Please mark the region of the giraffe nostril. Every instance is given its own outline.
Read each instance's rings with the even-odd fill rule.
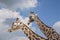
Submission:
[[[12,32],[11,29],[10,32]]]
[[[30,24],[29,22],[28,25]]]
[[[12,30],[10,29],[7,30],[10,32],[12,32]]]
[[[22,24],[22,22],[19,23]]]

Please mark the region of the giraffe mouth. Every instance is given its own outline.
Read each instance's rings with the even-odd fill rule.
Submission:
[[[7,30],[10,32],[12,32],[12,30],[10,29]]]

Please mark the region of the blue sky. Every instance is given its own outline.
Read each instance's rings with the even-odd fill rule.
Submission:
[[[60,0],[38,0],[38,2],[37,7],[29,9],[23,10],[25,11],[18,10],[20,9],[16,10],[20,12],[21,11],[21,15],[26,16],[28,16],[29,12],[32,11],[36,12],[36,13],[43,22],[50,26],[54,26],[53,25],[55,22],[60,20]],[[24,13],[25,13],[25,14],[24,15]]]
[[[5,40],[8,40],[9,39],[9,40],[15,40],[15,39],[18,39],[18,40],[21,39],[21,40],[24,40],[25,39],[25,36],[24,33],[22,31],[16,31],[17,32],[9,33],[7,32],[7,30],[9,27],[8,26],[10,26],[12,22],[13,22],[16,17],[19,17],[21,21],[22,20],[25,23],[27,22],[29,14],[30,11],[34,11],[40,19],[40,20],[42,20],[45,24],[53,28],[60,34],[59,28],[60,29],[60,0],[0,0],[0,15],[1,17],[0,18],[1,21],[0,21],[0,31],[2,32],[0,33],[0,40],[4,40],[5,39]],[[30,26],[31,30],[33,30],[36,33],[44,37],[44,35],[42,33],[34,22],[32,26]],[[26,40],[29,40],[26,38]],[[9,36],[7,36],[8,34]],[[12,35],[14,35],[12,36]],[[6,36],[6,38],[5,37]],[[22,36],[24,36],[22,37]],[[9,37],[7,38],[7,37]],[[7,15],[8,14],[8,15]],[[24,18],[24,19],[23,18]],[[4,27],[5,26],[5,27]],[[38,31],[37,30],[38,30]],[[19,35],[20,35],[20,36]],[[3,38],[4,38],[4,39]]]

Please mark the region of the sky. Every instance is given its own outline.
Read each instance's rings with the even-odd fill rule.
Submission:
[[[59,32],[60,28],[60,0],[0,0],[0,40],[29,40],[26,36],[22,30],[18,30],[11,33],[8,32],[8,28],[10,28],[13,21],[15,21],[15,20],[18,16],[19,18],[23,23],[27,25],[28,19],[28,18],[30,11],[34,11],[36,13],[34,14],[38,14],[37,15],[41,21],[42,21],[47,25],[55,29],[57,32],[58,33],[60,34],[60,30]],[[45,37],[43,33],[39,30],[38,25],[37,26],[35,22],[33,22],[33,23],[29,25],[29,28],[33,31],[39,35],[43,37]]]

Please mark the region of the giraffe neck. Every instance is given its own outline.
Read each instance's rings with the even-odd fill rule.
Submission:
[[[42,32],[44,33],[47,38],[51,40],[54,39],[55,40],[59,39],[60,40],[59,38],[60,38],[58,33],[53,29],[50,27],[46,25],[36,16],[35,16],[34,20],[37,24]]]
[[[24,24],[23,23],[19,26],[22,28],[19,29],[23,29],[22,30],[30,40],[46,40],[42,37],[41,37],[35,33],[31,30],[28,28],[30,27],[28,27]]]

